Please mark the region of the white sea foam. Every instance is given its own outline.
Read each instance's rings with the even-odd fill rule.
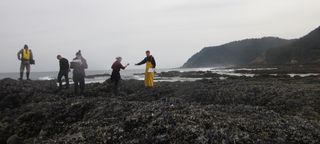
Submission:
[[[39,77],[38,80],[53,80],[56,79],[50,76],[45,76],[43,77]]]
[[[210,68],[192,68],[170,69],[157,69],[157,73],[172,71],[188,72],[197,71],[208,71],[222,75],[226,75],[226,76],[222,76],[223,78],[219,78],[219,79],[224,81],[224,77],[231,76],[241,76],[252,77],[256,76],[253,74],[236,73],[236,70],[273,70],[277,68],[251,68],[233,69],[221,67],[212,67]],[[121,71],[121,75],[122,79],[127,80],[131,79],[140,80],[144,80],[144,69],[140,69],[142,70],[127,70]],[[56,79],[58,73],[56,72],[32,72],[30,76],[31,76],[31,79],[36,80],[52,80]],[[155,80],[156,82],[169,81],[167,82],[184,81],[193,81],[198,80],[203,78],[188,78],[174,77],[170,78],[166,77],[157,77],[156,75]],[[101,83],[110,78],[110,76],[98,76],[88,79],[86,79],[86,83],[94,83],[96,82]],[[19,74],[17,73],[0,73],[0,79],[7,78],[7,77],[15,79],[19,79]],[[105,73],[109,74],[111,73],[110,69],[109,71],[86,71],[87,75],[95,75]],[[292,77],[297,76],[305,77],[310,76],[315,76],[320,74],[315,73],[301,74],[296,74],[292,73],[294,74],[287,74]],[[72,73],[70,73],[68,77],[72,78]],[[269,74],[275,76],[278,74]],[[72,79],[71,78],[70,83],[71,84],[72,83]]]
[[[313,73],[309,73],[307,74],[287,74],[291,77],[297,76],[304,77],[313,76],[317,76],[320,74]]]

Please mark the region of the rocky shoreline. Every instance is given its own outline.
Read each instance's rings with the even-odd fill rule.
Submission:
[[[319,73],[320,73],[320,65],[318,64],[312,64],[306,65],[308,64],[300,65],[296,65],[290,64],[292,65],[271,65],[259,66],[259,68],[256,67],[258,66],[243,66],[231,67],[228,69],[236,69],[235,73],[259,74],[288,74],[292,73],[297,74]],[[260,71],[259,69],[260,67]]]
[[[112,96],[110,84],[106,82],[101,84],[96,83],[87,85],[87,90],[85,96],[73,96],[72,89],[56,92],[56,81],[28,81],[22,82],[10,79],[0,80],[0,143],[6,143],[9,137],[28,143],[161,143],[309,143],[320,143],[320,77],[316,76],[304,77],[269,76],[245,77],[229,77],[224,80],[218,80],[219,75],[212,75],[210,79],[206,79],[193,82],[157,82],[155,89],[151,90],[143,88],[143,81],[133,80],[122,81],[120,89],[120,96]]]

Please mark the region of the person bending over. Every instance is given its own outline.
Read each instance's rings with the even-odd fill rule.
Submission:
[[[64,77],[66,82],[66,89],[70,88],[69,87],[69,76],[68,76],[70,71],[69,62],[66,58],[64,58],[60,55],[58,55],[57,58],[59,61],[59,65],[60,67],[57,79],[58,79],[59,86],[59,90],[63,89],[62,88],[62,77]]]

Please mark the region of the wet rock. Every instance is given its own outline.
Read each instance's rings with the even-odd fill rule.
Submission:
[[[80,97],[73,95],[72,88],[58,92],[53,91],[55,87],[52,81],[40,81],[22,82],[9,79],[0,80],[0,143],[5,143],[13,134],[18,134],[24,143],[139,143],[274,143],[320,143],[320,114],[319,84],[312,78],[297,78],[261,76],[251,78],[237,77],[222,80],[212,79],[201,80],[193,82],[161,82],[155,83],[155,89],[145,89],[142,81],[132,80],[122,81],[119,88],[122,93],[118,96],[112,95],[111,84],[107,82],[100,84],[87,84],[85,96]]]
[[[16,135],[13,135],[9,137],[6,143],[9,144],[23,144],[24,143],[22,139],[21,137],[20,139],[20,137]]]

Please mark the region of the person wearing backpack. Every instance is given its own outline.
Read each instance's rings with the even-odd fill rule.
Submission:
[[[121,79],[120,70],[122,69],[124,70],[128,65],[129,67],[129,62],[127,65],[123,66],[121,63],[122,59],[121,57],[117,57],[115,62],[113,64],[111,68],[112,68],[111,81],[113,84],[113,91],[114,95],[116,95],[117,97],[118,93],[118,86],[119,82]]]
[[[20,76],[19,80],[23,80],[24,69],[25,70],[26,68],[26,74],[27,80],[30,80],[30,70],[31,64],[34,64],[33,54],[31,50],[31,49],[28,48],[28,45],[24,45],[24,48],[20,50],[17,54],[18,60],[22,61],[21,62],[20,69]]]
[[[73,75],[74,87],[74,91],[76,95],[79,95],[78,90],[80,86],[80,95],[82,95],[84,94],[85,86],[85,69],[89,68],[88,67],[86,59],[83,58],[80,50],[76,53],[76,57],[71,61],[70,68],[73,69]]]

